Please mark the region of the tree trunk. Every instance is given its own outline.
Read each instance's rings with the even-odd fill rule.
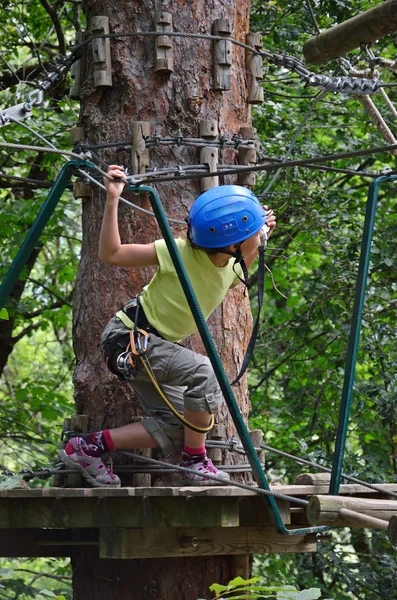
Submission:
[[[162,137],[173,135],[180,129],[185,137],[198,137],[200,121],[212,118],[218,122],[220,132],[230,137],[243,126],[250,126],[245,75],[245,51],[233,44],[230,92],[213,91],[212,41],[186,38],[172,37],[174,56],[174,73],[154,73],[155,41],[153,37],[121,37],[110,40],[113,86],[95,88],[90,46],[85,51],[86,77],[83,90],[80,125],[84,127],[87,139],[92,144],[130,139],[132,122],[150,121],[152,134],[160,128]],[[77,412],[90,415],[90,430],[124,425],[140,412],[129,386],[120,383],[104,366],[97,345],[102,331],[109,318],[132,296],[137,294],[153,274],[152,269],[123,269],[104,265],[96,257],[105,196],[95,188],[91,199],[84,200],[82,253],[74,304],[74,341],[77,363],[75,374],[75,396]],[[84,553],[73,558],[75,599],[152,598],[195,600],[208,594],[208,585],[216,581],[225,583],[234,575],[232,557],[123,561],[105,561]],[[248,30],[250,3],[242,0],[199,2],[172,2],[167,6],[147,0],[121,0],[116,3],[93,0],[83,0],[88,25],[93,16],[105,15],[109,17],[110,32],[154,31],[157,11],[161,9],[172,13],[174,32],[212,33],[213,20],[223,17],[230,18],[233,38],[243,41]],[[237,373],[247,342],[251,320],[248,302],[240,286],[229,294],[223,305],[210,317],[209,326],[230,379]],[[157,188],[168,217],[184,220],[190,205],[200,192],[200,182],[194,180],[159,184]],[[121,203],[119,213],[120,231],[123,242],[147,243],[161,237],[155,219]],[[199,163],[199,149],[173,146],[150,150],[150,167]],[[122,164],[131,169],[131,153],[111,150],[102,156],[107,162]],[[243,416],[247,416],[249,408],[246,378],[235,391]],[[226,438],[234,435],[234,427],[225,405],[216,420],[225,426]],[[220,151],[219,162],[235,163],[234,151]],[[140,197],[123,194],[129,200],[146,208],[151,205]],[[197,334],[190,340],[192,349],[204,352],[200,338]],[[184,231],[184,226],[171,224],[175,236]],[[237,183],[237,177],[221,178],[220,183]]]

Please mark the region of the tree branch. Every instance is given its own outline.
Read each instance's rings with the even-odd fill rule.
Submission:
[[[60,54],[64,55],[66,54],[66,50],[64,34],[59,18],[57,13],[47,0],[40,0],[40,2],[51,18],[56,32],[59,45],[59,50]]]

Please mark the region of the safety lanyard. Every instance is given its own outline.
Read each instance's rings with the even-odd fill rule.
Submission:
[[[236,378],[231,382],[231,386],[237,383],[245,373],[251,358],[255,345],[259,329],[260,319],[264,295],[264,278],[265,264],[264,260],[265,252],[265,246],[261,245],[258,249],[259,253],[258,260],[258,311],[251,335],[243,361],[240,371]]]

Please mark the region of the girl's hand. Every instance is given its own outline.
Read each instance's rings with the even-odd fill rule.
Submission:
[[[124,188],[125,183],[121,181],[112,181],[104,177],[104,184],[106,188],[107,194],[108,197],[119,198]],[[108,175],[113,178],[120,179],[125,179],[125,174],[124,167],[117,165],[110,165],[108,168]]]
[[[264,208],[267,212],[267,217],[266,224],[269,228],[269,230],[267,234],[267,238],[271,238],[270,237],[274,230],[276,226],[276,217],[272,209],[268,209],[268,206],[264,205]]]

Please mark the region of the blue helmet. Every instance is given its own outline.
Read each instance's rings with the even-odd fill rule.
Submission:
[[[258,232],[266,222],[267,214],[257,198],[251,191],[244,187],[235,185],[223,185],[209,190],[200,195],[193,204],[189,213],[189,239],[198,246],[206,248],[220,248],[241,242]]]

